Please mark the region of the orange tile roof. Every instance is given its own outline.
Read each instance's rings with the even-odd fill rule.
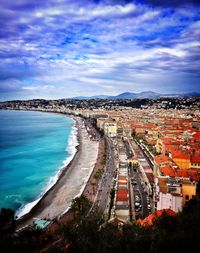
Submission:
[[[164,137],[161,137],[160,140],[166,145],[181,145],[183,142],[183,140],[177,139],[174,138],[176,137],[166,137],[168,138]]]
[[[199,180],[199,176],[197,172],[198,171],[192,170],[185,170],[181,169],[183,170],[177,170],[176,174],[177,174],[178,177],[189,178],[193,180],[193,181],[197,181]]]
[[[186,153],[183,153],[182,150],[173,150],[171,153],[174,160],[174,158],[181,159],[190,159],[190,154]]]
[[[169,165],[165,165],[167,166],[161,167],[161,172],[166,176],[175,177],[176,175],[175,171],[173,167]]]
[[[165,145],[165,152],[168,152],[166,151],[170,152],[174,150],[178,150],[176,149],[179,148],[180,145],[178,144],[179,145],[172,144],[168,144],[170,145]]]
[[[192,138],[197,141],[200,141],[200,132],[198,132],[194,134]]]
[[[173,140],[174,142],[174,138],[168,138],[170,137],[166,138],[167,137],[161,137],[160,140],[162,140],[163,143],[168,144],[166,143],[170,144]]]
[[[154,156],[154,161],[158,164],[165,163],[171,161],[169,157],[164,155],[160,155],[158,156]]]
[[[196,156],[192,156],[191,158],[191,162],[194,163],[200,163],[200,155]]]
[[[165,214],[172,216],[174,216],[176,214],[173,210],[169,209],[162,209],[164,210],[159,210],[154,213],[153,213],[144,219],[142,220],[140,219],[137,221],[140,225],[145,226],[152,226],[157,218],[158,218]]]

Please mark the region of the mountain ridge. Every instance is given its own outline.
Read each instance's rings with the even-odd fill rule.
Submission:
[[[81,100],[101,99],[109,100],[120,99],[143,99],[147,98],[148,99],[152,99],[166,97],[172,97],[183,98],[187,98],[191,97],[200,96],[200,93],[196,92],[186,93],[180,93],[174,94],[176,93],[163,94],[151,91],[145,91],[137,93],[129,92],[124,92],[117,95],[112,96],[106,95],[87,96],[80,96],[69,98],[67,98],[65,99]]]

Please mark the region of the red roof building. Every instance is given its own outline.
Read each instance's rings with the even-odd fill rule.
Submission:
[[[141,219],[137,220],[138,223],[143,226],[152,226],[154,224],[155,220],[162,216],[163,215],[167,215],[174,216],[176,214],[173,210],[169,209],[162,209],[164,210],[159,210],[154,213],[153,213],[144,219],[142,221]]]

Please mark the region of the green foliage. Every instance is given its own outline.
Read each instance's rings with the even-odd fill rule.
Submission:
[[[182,211],[174,216],[169,216],[165,213],[156,219],[153,226],[142,227],[136,223],[130,223],[123,225],[118,225],[114,222],[112,224],[105,221],[101,213],[97,210],[88,216],[88,211],[90,210],[91,204],[86,197],[75,198],[72,204],[72,209],[75,214],[75,218],[62,225],[60,223],[59,236],[59,243],[54,244],[52,240],[51,245],[46,252],[66,252],[64,245],[68,245],[68,252],[71,253],[105,253],[109,253],[113,252],[118,253],[140,253],[191,252],[197,252],[199,245],[200,223],[200,199],[191,199]],[[44,246],[47,240],[47,236],[44,232],[35,230],[27,230],[19,235],[8,235],[0,238],[0,244],[1,252],[39,252]]]
[[[152,253],[176,251],[181,252],[193,252],[198,246],[198,237],[200,233],[200,201],[196,199],[192,199],[188,204],[184,209],[184,210],[175,216],[169,216],[166,214],[156,219],[155,224],[152,226],[143,227],[135,223],[126,224],[120,227],[114,224],[105,223],[104,225],[99,228],[98,217],[88,217],[78,226],[73,227],[73,229],[67,227],[68,234],[65,234],[71,243],[70,252],[106,252],[126,253],[130,252],[139,253],[148,252]],[[74,235],[69,237],[69,230],[71,235]]]
[[[102,174],[102,170],[99,169],[95,174],[94,177],[97,181],[101,178],[103,173]]]
[[[73,200],[71,206],[71,210],[74,214],[75,218],[79,220],[87,215],[92,205],[92,203],[83,195],[80,196],[82,197],[78,197],[74,199]]]
[[[111,211],[113,207],[114,203],[115,192],[115,188],[112,188],[110,192],[110,200],[109,213],[108,215],[110,219],[111,213]]]
[[[104,155],[103,153],[101,164],[104,165],[106,164],[107,156],[108,148],[107,150],[107,145],[108,145],[106,141],[105,140],[105,144]]]
[[[82,252],[80,253],[89,252],[95,252],[95,248],[98,243],[98,239],[99,229],[100,225],[104,222],[104,220],[100,212],[96,212],[91,215],[92,216],[83,217],[80,222],[77,223],[77,221],[73,220],[67,223],[60,228],[60,232],[61,232],[63,237],[69,241],[71,246],[70,248],[70,252],[77,252],[75,253]]]
[[[14,232],[15,228],[15,222],[14,215],[14,211],[10,209],[2,208],[0,212],[0,235],[3,236],[11,233]]]
[[[19,234],[10,234],[3,237],[0,237],[0,246],[1,252],[5,253],[9,252],[13,252],[28,253],[37,252],[37,249],[41,247],[46,241],[46,237],[44,236],[44,232],[38,230],[32,229],[28,229],[23,231]]]
[[[200,197],[200,180],[199,180],[196,187],[196,192],[199,199]]]

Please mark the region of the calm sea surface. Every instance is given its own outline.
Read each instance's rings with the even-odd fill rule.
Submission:
[[[58,172],[64,164],[69,163],[75,153],[76,138],[75,133],[74,120],[63,115],[37,112],[11,111],[0,111],[0,117],[1,121],[0,126],[0,207],[13,208],[19,216],[29,211],[30,207],[32,207],[47,189],[55,183],[58,177]]]

